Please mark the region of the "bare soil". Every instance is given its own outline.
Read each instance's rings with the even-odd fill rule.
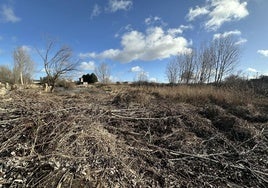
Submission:
[[[0,187],[129,187],[268,187],[268,105],[266,100],[258,104],[238,105],[221,105],[213,103],[208,103],[204,105],[194,105],[190,103],[183,103],[159,96],[154,93],[146,93],[141,90],[118,89],[103,87],[98,88],[94,88],[52,93],[44,93],[38,90],[23,90],[11,91],[0,99]]]

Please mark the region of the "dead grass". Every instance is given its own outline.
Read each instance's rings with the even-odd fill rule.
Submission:
[[[241,98],[245,93],[237,94],[229,90],[210,86],[202,87],[177,86],[173,87],[128,87],[112,85],[114,86],[100,86],[92,88],[81,88],[81,90],[69,92],[43,93],[37,90],[28,90],[12,91],[5,96],[8,100],[0,100],[0,183],[5,187],[147,187],[256,187],[267,187],[268,182],[267,139],[268,122],[267,115],[263,109],[255,106],[252,102],[252,98]],[[238,111],[243,111],[243,115],[239,115]],[[238,108],[227,108],[228,105]]]
[[[192,86],[183,85],[179,86],[151,87],[147,88],[139,89],[141,92],[150,93],[160,99],[167,99],[176,102],[183,102],[198,105],[198,104],[203,105],[207,103],[214,103],[220,105],[243,105],[247,104],[252,103],[253,96],[247,92],[237,91],[225,88],[220,88],[212,86]]]

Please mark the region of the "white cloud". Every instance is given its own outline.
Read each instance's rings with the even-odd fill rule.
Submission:
[[[108,11],[113,12],[120,11],[118,10],[123,10],[127,11],[128,10],[132,7],[133,3],[132,0],[109,0]]]
[[[5,22],[10,22],[14,23],[19,21],[22,19],[16,16],[13,9],[9,6],[3,5],[0,10],[0,21]]]
[[[190,9],[188,15],[187,13],[187,17],[189,21],[193,21],[196,17],[203,15],[205,15],[209,13],[209,9],[208,11],[207,7],[202,7],[196,6],[195,9],[191,8]]]
[[[234,44],[237,45],[241,45],[247,42],[247,39],[241,38]]]
[[[99,54],[95,54],[95,55],[90,57],[94,58],[95,56],[95,58],[104,59],[113,59],[119,56],[120,54],[120,50],[116,49],[109,49],[107,50],[106,50]]]
[[[148,80],[151,82],[157,83],[155,82],[157,82],[157,78],[152,77]]]
[[[108,4],[103,7],[102,8],[99,4],[95,4],[91,13],[90,17],[91,19],[95,17],[100,15],[104,10],[106,14],[107,13],[114,13],[121,10],[126,11],[127,11],[132,8],[133,2],[132,0],[108,0]]]
[[[149,17],[144,20],[145,24],[147,24],[148,25],[152,23],[152,22],[161,21],[161,18],[156,16],[154,17],[151,16]]]
[[[151,16],[147,18],[144,21],[145,24],[149,27],[164,27],[168,25],[166,22],[164,22],[162,18],[157,16]],[[191,29],[194,27],[191,25],[181,25],[177,28],[172,28],[167,30],[168,34],[172,35],[173,36],[180,34],[182,34],[184,30]]]
[[[80,65],[80,69],[83,70],[94,70],[95,68],[95,62],[94,61],[90,61],[88,62],[82,62]]]
[[[218,29],[224,22],[234,21],[235,20],[239,20],[245,17],[249,14],[247,8],[246,9],[247,3],[247,2],[240,3],[240,0],[211,0],[211,7],[213,7],[213,10],[209,13],[209,17],[210,19],[205,23],[206,28],[214,30]]]
[[[123,28],[127,31],[129,31],[133,30],[132,27],[132,25],[130,24],[127,25]]]
[[[144,20],[144,22],[147,26],[151,25],[149,26],[156,25],[165,26],[168,24],[166,23],[162,20],[163,19],[157,16],[153,16],[155,17],[151,16],[147,18]]]
[[[133,25],[129,24],[125,26],[120,28],[118,32],[115,34],[115,38],[119,37],[121,34],[121,33],[125,32],[129,32],[133,30],[132,26]]]
[[[94,16],[95,17],[101,14],[101,7],[97,4],[95,4],[93,10],[91,14],[91,20]]]
[[[144,70],[140,67],[138,66],[137,66],[133,67],[129,70],[132,72],[140,72]]]
[[[248,68],[247,70],[248,72],[257,73],[258,71],[256,69],[252,68]]]
[[[29,46],[27,45],[23,45],[19,48],[21,48],[28,53],[30,53],[32,50],[33,49]]]
[[[237,30],[232,30],[234,31],[226,31],[228,32],[214,34],[213,37],[214,41],[216,39],[228,37],[234,35],[239,36],[241,35],[241,31]],[[241,45],[247,42],[247,39],[243,38],[240,37],[237,41],[236,43],[235,41],[235,45]]]
[[[256,52],[266,57],[268,57],[268,50],[259,50]]]
[[[182,34],[184,30],[189,29],[193,28],[192,27],[191,25],[188,26],[182,25],[180,27],[176,28],[167,29],[169,30],[167,31],[169,35],[170,34],[171,36],[175,36],[174,37],[179,34]]]
[[[237,36],[241,35],[241,32],[238,30],[232,30],[234,31],[229,31],[227,32],[214,34],[213,39],[223,38],[233,35],[239,35]]]
[[[80,53],[79,56],[81,59],[90,58],[95,58],[96,57],[96,53]]]
[[[182,32],[184,31],[180,28],[171,28],[173,29],[168,29],[167,33],[168,31],[168,35],[169,34],[172,36],[176,36],[176,35],[184,33]]]
[[[128,63],[132,61],[139,60],[148,61],[152,60],[168,58],[170,57],[190,50],[188,47],[189,45],[188,41],[184,38],[179,36],[175,36],[165,31],[160,27],[151,27],[146,30],[146,32],[144,33],[134,30],[126,33],[121,37],[121,43],[122,49],[112,49],[106,50],[100,53],[90,52],[91,53],[80,54],[80,57],[87,57],[103,59],[111,59],[115,61],[118,61],[122,63]]]
[[[180,25],[180,27],[182,30],[191,29],[194,27],[191,25]]]
[[[208,17],[207,18],[205,24],[206,29],[211,30],[216,30],[221,27],[221,25],[227,22],[239,20],[249,15],[249,13],[247,9],[247,2],[241,2],[240,4],[240,0],[207,0],[207,4],[203,7],[198,7],[198,6],[194,9],[191,8],[187,16],[189,21],[193,21],[196,17],[204,15]]]

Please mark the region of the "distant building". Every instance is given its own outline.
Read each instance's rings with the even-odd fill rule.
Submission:
[[[82,77],[80,78],[79,79],[79,84],[82,85],[88,85],[88,83],[86,81],[85,83]]]

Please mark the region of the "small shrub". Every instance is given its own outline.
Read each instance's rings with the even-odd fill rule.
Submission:
[[[144,106],[150,103],[150,101],[152,98],[153,97],[149,94],[145,92],[144,93],[142,89],[137,90],[133,89],[129,89],[122,93],[121,92],[117,94],[116,95],[113,100],[112,103],[116,105],[124,106],[128,107],[135,103],[140,105],[143,106]]]
[[[68,81],[64,80],[59,80],[61,81],[58,81],[56,86],[58,87],[62,87],[66,89],[73,89],[75,87],[75,83],[73,82]]]

